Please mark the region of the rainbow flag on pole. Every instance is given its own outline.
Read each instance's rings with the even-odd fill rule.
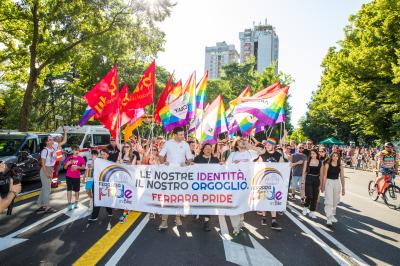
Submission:
[[[211,104],[208,108],[199,126],[196,130],[195,136],[197,140],[201,143],[209,143],[213,144],[217,142],[218,134],[222,133],[227,131],[227,123],[225,115],[225,110],[221,96],[218,96]]]
[[[286,87],[274,92],[273,97],[267,98],[256,99],[251,99],[237,105],[234,111],[235,118],[238,122],[238,124],[247,124],[255,120],[247,121],[237,120],[236,116],[237,116],[243,113],[247,113],[253,115],[258,120],[254,122],[253,127],[257,128],[261,128],[263,126],[273,126],[276,122],[278,118],[280,112],[283,107],[287,97],[289,87]]]
[[[187,107],[187,114],[186,118],[188,122],[195,118],[196,108],[196,84],[195,80],[196,78],[196,74],[197,73],[193,72],[186,83],[184,87],[184,93],[187,94],[188,98]]]
[[[179,97],[172,102],[166,105],[160,110],[159,114],[165,131],[168,132],[179,126],[185,126],[187,123],[187,118],[186,120],[188,109],[188,96],[186,93],[182,93]]]

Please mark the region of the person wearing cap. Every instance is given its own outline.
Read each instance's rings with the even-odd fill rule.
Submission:
[[[384,148],[377,156],[378,160],[377,165],[377,170],[383,175],[395,175],[398,171],[398,156],[396,152],[392,143],[388,142],[386,142],[384,146]]]
[[[277,142],[275,138],[268,138],[267,140],[263,141],[263,143],[265,147],[265,153],[261,154],[259,158],[259,161],[266,162],[274,162],[272,163],[284,162],[283,155],[277,151],[275,150]],[[276,220],[277,214],[276,216],[276,211],[272,211],[271,214],[272,220],[271,225],[271,229],[278,230],[282,230],[282,228],[281,228]],[[266,225],[266,212],[265,212],[260,213],[262,214],[261,225]]]

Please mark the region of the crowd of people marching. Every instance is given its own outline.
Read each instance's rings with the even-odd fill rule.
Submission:
[[[273,138],[268,138],[260,142],[252,137],[238,137],[221,139],[215,144],[198,144],[194,139],[188,138],[183,127],[178,127],[173,130],[173,137],[167,141],[163,136],[145,140],[134,135],[127,141],[119,144],[113,138],[107,148],[91,151],[91,158],[87,163],[79,154],[79,146],[72,146],[72,155],[65,159],[64,166],[66,175],[68,211],[78,207],[80,188],[81,171],[85,170],[85,189],[90,199],[90,207],[91,215],[89,222],[97,221],[101,207],[94,206],[93,197],[93,162],[97,157],[127,165],[154,164],[178,165],[183,166],[193,164],[233,164],[241,162],[290,162],[291,171],[288,200],[295,201],[303,205],[303,214],[315,220],[317,207],[321,193],[324,193],[324,210],[326,217],[326,224],[330,226],[337,221],[336,216],[336,209],[341,197],[345,195],[344,165],[351,159],[350,166],[357,167],[364,163],[364,158],[370,157],[374,158],[377,150],[367,149],[340,148],[336,145],[329,148],[320,145],[314,145],[311,140],[298,144],[291,140],[287,145],[283,140],[278,141]],[[38,201],[39,208],[37,212],[52,212],[56,211],[50,206],[50,187],[49,180],[57,159],[57,152],[66,139],[66,134],[63,141],[60,137],[55,141],[49,136],[41,153],[42,165],[40,173],[42,184],[42,189]],[[244,223],[245,214],[231,216],[234,236],[239,234]],[[270,228],[277,230],[281,230],[276,212],[270,212],[271,219]],[[161,215],[161,223],[158,228],[161,231],[168,228],[168,215]],[[210,231],[210,216],[200,216],[205,231]],[[267,212],[259,212],[261,225],[267,225]],[[123,210],[119,222],[123,224],[129,214],[129,210]],[[181,217],[176,215],[174,223],[178,226],[182,225]],[[108,215],[113,216],[115,212],[110,208],[106,208]],[[72,191],[75,195],[73,203],[72,199]],[[150,214],[153,219],[155,214]],[[353,160],[354,156],[358,160]]]

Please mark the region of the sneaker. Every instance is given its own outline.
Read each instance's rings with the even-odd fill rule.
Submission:
[[[154,220],[155,218],[155,214],[154,213],[150,213],[149,218],[149,219]]]
[[[164,230],[168,228],[168,224],[167,221],[162,221],[159,227],[158,228],[159,232],[160,231]]]
[[[336,216],[331,216],[330,219],[332,222],[332,223],[336,223],[339,221],[334,217]]]
[[[175,224],[178,226],[182,226],[182,222],[179,216],[175,218]]]
[[[304,207],[302,211],[302,213],[305,217],[309,212],[310,214],[310,210],[308,208]]]
[[[315,212],[313,211],[309,213],[309,217],[313,219],[316,219],[317,218]]]
[[[278,214],[280,215],[284,215],[284,212],[283,211],[279,211]]]
[[[240,234],[240,230],[235,230],[234,229],[233,234],[235,237],[239,235]]]
[[[208,232],[211,231],[211,228],[208,221],[207,221],[203,223],[203,227],[204,231]]]
[[[98,220],[98,218],[89,218],[88,221],[90,223],[94,222]]]
[[[262,218],[261,221],[261,225],[267,225],[266,219],[264,218]]]
[[[282,229],[276,221],[272,221],[271,225],[271,229],[278,230],[278,231],[282,230]]]
[[[78,207],[78,202],[75,202],[74,205],[74,209],[77,209]]]
[[[68,203],[68,211],[71,211],[73,208],[73,204],[72,203]]]
[[[327,218],[326,226],[327,225],[328,226],[332,226],[332,222],[330,218]]]
[[[121,216],[119,219],[119,223],[121,223],[121,224],[125,222],[126,220],[126,216]]]

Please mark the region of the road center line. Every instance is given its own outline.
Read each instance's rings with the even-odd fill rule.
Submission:
[[[109,251],[116,243],[126,232],[137,220],[141,216],[141,212],[131,212],[127,217],[125,223],[121,224],[119,223],[117,224],[84,253],[78,260],[74,262],[73,266],[79,266],[96,265]]]
[[[127,251],[139,235],[149,221],[149,214],[147,214],[133,231],[130,235],[105,265],[108,266],[116,265]]]

